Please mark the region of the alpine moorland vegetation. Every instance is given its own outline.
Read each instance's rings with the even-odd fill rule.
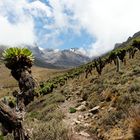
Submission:
[[[81,135],[88,140],[98,137],[96,139],[111,140],[121,139],[124,140],[135,140],[139,139],[139,123],[136,123],[139,117],[138,114],[134,116],[133,113],[135,113],[133,108],[140,103],[139,94],[140,88],[139,84],[140,66],[139,59],[140,61],[140,42],[137,38],[128,43],[130,44],[125,44],[121,47],[117,48],[103,56],[98,58],[87,64],[70,70],[62,74],[52,78],[44,82],[41,82],[38,91],[40,95],[36,100],[30,103],[33,99],[29,100],[29,101],[25,106],[27,105],[27,115],[25,118],[25,122],[28,127],[32,129],[31,135],[33,140],[44,140],[42,139],[51,140],[73,140],[77,138],[81,139]],[[30,73],[31,64],[23,68],[29,73]],[[6,139],[10,139],[12,137],[7,136]],[[28,98],[30,94],[25,98],[24,101]],[[8,67],[12,70],[13,67]],[[11,75],[15,76],[14,73]],[[16,60],[18,58],[13,58]],[[18,77],[15,78],[18,80]],[[72,129],[73,131],[69,131]]]

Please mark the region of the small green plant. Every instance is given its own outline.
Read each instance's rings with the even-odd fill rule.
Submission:
[[[76,109],[72,107],[69,108],[69,113],[75,113],[76,111]]]
[[[28,115],[32,118],[37,118],[39,114],[39,112],[34,111],[32,112]]]

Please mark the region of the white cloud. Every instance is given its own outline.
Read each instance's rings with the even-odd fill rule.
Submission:
[[[43,37],[42,39],[41,37],[41,43],[40,41],[39,46],[44,46],[45,44],[45,47],[53,49],[59,49],[57,48],[63,44],[63,40],[60,40],[59,37],[60,31],[58,30],[52,30],[54,31],[50,33],[46,33]]]
[[[90,33],[94,38],[95,36],[97,40],[96,42],[91,44],[90,47],[90,51],[89,49],[90,55],[98,55],[107,51],[113,48],[115,43],[124,41],[131,35],[140,30],[140,19],[138,14],[140,13],[140,7],[139,9],[140,1],[138,0],[115,0],[117,1],[109,0],[75,0],[69,0],[71,1],[65,0],[59,0],[66,7],[71,10],[74,14],[73,18],[78,21],[79,21],[79,26],[82,28],[86,29],[88,33]]]
[[[44,3],[38,0],[32,1],[34,2],[29,2],[26,0],[13,0],[15,1],[9,0],[1,0],[0,5],[0,44],[3,45],[7,45],[11,46],[15,45],[26,44],[33,46],[34,43],[37,42],[37,44],[44,46],[42,45],[47,44],[45,43],[52,45],[49,47],[53,47],[55,48],[59,45],[61,44],[61,40],[57,39],[57,38],[60,33],[58,29],[59,27],[60,29],[60,22],[64,22],[61,20],[60,16],[57,16],[57,12],[60,9],[56,7],[53,9],[57,9],[52,11],[51,8]],[[35,20],[35,18],[38,18],[42,23],[42,27],[39,27],[39,29],[36,28],[37,23],[38,24]],[[48,18],[54,19],[55,22],[50,25],[48,24],[47,19]],[[51,33],[44,33],[43,29],[47,29],[51,30]],[[61,15],[62,12],[58,12],[58,15]]]
[[[18,45],[25,44],[32,45],[34,42],[36,38],[34,31],[34,22],[32,17],[24,12],[24,10],[25,6],[28,4],[25,0],[17,0],[13,1],[9,0],[2,0],[0,6],[0,44],[3,45],[10,45],[8,46],[14,45]]]
[[[49,1],[51,6],[52,6],[53,14],[52,12],[55,23],[56,28],[60,28],[60,29],[65,27],[65,29],[68,25],[69,26],[68,20],[68,16],[64,13],[64,7],[63,2],[62,4],[60,0],[51,0]]]
[[[82,54],[83,55],[87,55],[87,51],[83,48],[82,47],[78,49],[78,52]]]
[[[99,55],[109,50],[113,49],[115,43],[122,42],[126,40],[129,36],[140,30],[140,18],[137,16],[140,12],[140,7],[139,9],[140,1],[138,0],[115,0],[117,1],[109,0],[49,0],[50,7],[44,3],[39,0],[34,0],[33,2],[29,2],[26,0],[1,0],[0,5],[0,44],[6,45],[23,44],[32,44],[37,41],[38,41],[40,45],[47,44],[51,47],[57,48],[59,46],[63,44],[63,40],[60,40],[59,36],[63,32],[67,32],[70,27],[74,32],[79,34],[82,28],[87,31],[92,37],[96,38],[96,42],[91,43],[90,46],[87,46],[88,55],[95,56]],[[35,32],[36,28],[36,23],[33,18],[36,17],[43,21],[42,29],[37,31],[38,37]],[[52,23],[48,23],[47,18],[50,18],[52,21]],[[49,32],[41,33],[46,30],[49,30]],[[85,53],[84,49],[80,50]]]
[[[32,21],[29,21],[31,20],[25,22],[19,23],[18,23],[15,25],[10,23],[7,19],[7,18],[0,16],[0,44],[5,45],[15,45],[26,44],[30,44],[30,45],[34,43],[35,37],[33,33],[33,25]]]
[[[34,1],[28,4],[26,8],[28,9],[33,16],[40,17],[51,17],[52,15],[51,16],[52,13],[50,7],[47,6],[43,3],[38,0],[37,0],[35,1]]]

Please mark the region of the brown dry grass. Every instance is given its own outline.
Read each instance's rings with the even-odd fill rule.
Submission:
[[[128,119],[127,113],[130,108],[140,103],[140,68],[140,52],[137,52],[135,58],[133,59],[128,59],[128,55],[127,58],[127,63],[125,67],[121,62],[121,71],[120,73],[116,73],[116,66],[113,64],[109,64],[105,67],[101,76],[98,76],[97,72],[93,69],[93,74],[86,79],[85,78],[85,74],[82,74],[79,79],[75,79],[68,81],[67,85],[63,86],[61,90],[69,96],[70,95],[71,96],[71,100],[81,98],[87,102],[87,108],[92,108],[99,105],[101,108],[95,119],[89,118],[89,123],[90,121],[91,127],[90,126],[89,130],[91,133],[99,135],[99,139],[103,137],[104,140],[132,140],[132,136],[134,132],[130,132],[130,123]],[[139,128],[136,124],[138,125],[138,123],[135,123],[135,127],[139,129]],[[102,130],[99,134],[98,130]]]
[[[125,66],[121,63],[121,73],[116,73],[116,66],[113,64],[108,64],[103,71],[102,75],[99,77],[96,71],[94,69],[92,75],[85,79],[85,74],[82,74],[79,79],[68,80],[67,84],[65,86],[61,87],[55,91],[58,95],[62,91],[66,96],[70,97],[71,100],[75,99],[79,99],[83,98],[87,103],[87,110],[98,105],[102,107],[101,108],[95,119],[90,117],[88,121],[91,125],[89,129],[90,133],[97,135],[99,139],[108,140],[132,140],[132,135],[139,135],[140,125],[137,121],[140,122],[140,118],[138,117],[132,121],[132,131],[130,134],[130,122],[128,121],[128,117],[125,113],[132,107],[140,103],[140,85],[139,87],[140,79],[140,52],[137,52],[134,59],[127,59],[127,65]],[[28,121],[34,129],[34,138],[41,139],[47,138],[47,130],[48,132],[49,140],[57,139],[53,136],[58,133],[57,138],[59,140],[60,134],[67,132],[61,123],[57,128],[52,124],[59,121],[50,122],[55,118],[56,120],[64,118],[57,111],[57,106],[54,102],[58,102],[55,100],[52,105],[48,104],[50,101],[50,96],[54,96],[50,94],[45,96],[41,102],[36,101],[30,105]],[[54,70],[50,70],[42,68],[38,68],[34,67],[33,70],[33,75],[40,81],[44,81],[51,77],[62,73]],[[48,129],[50,126],[51,123],[52,128]],[[58,96],[54,97],[58,99]],[[63,135],[65,140],[65,135]]]
[[[133,120],[132,132],[134,140],[140,140],[140,116],[136,116],[138,117],[135,117],[134,122]]]
[[[133,138],[133,140],[140,140],[140,105],[138,105],[132,108],[130,108],[129,113],[131,127]]]
[[[12,94],[11,93],[12,91],[18,89],[18,85],[16,80],[11,76],[10,71],[10,70],[6,68],[4,64],[1,64],[0,67],[0,98],[6,95]],[[67,70],[56,70],[44,68],[39,67],[35,66],[33,66],[32,69],[32,74],[34,78],[35,78],[38,83],[41,82],[45,81],[53,77],[64,73]]]

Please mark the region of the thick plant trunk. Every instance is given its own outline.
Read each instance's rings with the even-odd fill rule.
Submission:
[[[2,124],[4,133],[6,133],[3,135],[7,135],[7,133],[12,133],[13,131],[14,136],[14,140],[29,140],[29,137],[27,133],[23,127],[21,114],[17,113],[16,111],[11,109],[10,107],[6,105],[1,101],[0,104],[0,121]]]
[[[13,111],[10,107],[6,105],[1,101],[0,104],[0,121],[5,128],[6,130],[7,128],[8,132],[12,132],[12,130],[16,128],[19,124],[18,120],[17,122],[18,119],[16,115],[15,111]]]
[[[115,71],[120,72],[120,60],[118,56],[116,58],[117,70]]]
[[[17,104],[16,108],[12,109],[7,105],[2,102],[0,102],[0,121],[2,124],[4,135],[7,135],[7,133],[13,133],[14,139],[15,140],[28,140],[30,139],[28,134],[27,133],[27,132],[23,125],[23,122],[25,114],[25,108],[32,100],[33,102],[34,97],[35,93],[34,95],[35,82],[33,78],[32,77],[31,73],[26,69],[15,69],[17,70],[12,70],[11,72],[14,78],[18,81],[20,90],[20,92],[16,92],[12,95],[17,98]]]
[[[97,71],[100,76],[105,65],[105,62],[102,61],[100,57],[96,60],[95,61],[95,66]]]

